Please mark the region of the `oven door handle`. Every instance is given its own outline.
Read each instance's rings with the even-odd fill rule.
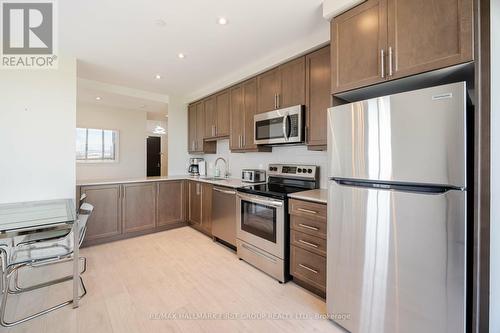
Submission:
[[[283,207],[283,202],[274,200],[270,200],[257,198],[253,196],[249,196],[240,194],[238,192],[238,197],[242,200],[249,202],[261,204],[265,205],[279,208]]]
[[[287,113],[283,118],[283,135],[285,140],[288,141],[289,139],[289,127],[288,125],[290,117]]]

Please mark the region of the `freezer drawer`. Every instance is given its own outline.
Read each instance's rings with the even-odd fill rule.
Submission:
[[[346,186],[330,181],[329,188],[327,251],[327,304],[329,313],[340,314],[350,314],[350,320],[337,322],[352,333],[364,332],[407,333],[456,333],[465,331],[465,312],[466,192],[454,190],[439,194],[427,194]]]
[[[330,163],[329,177],[363,179],[377,181],[402,182],[446,185],[466,188],[466,85],[462,82],[372,99],[331,108],[328,112],[328,144]]]

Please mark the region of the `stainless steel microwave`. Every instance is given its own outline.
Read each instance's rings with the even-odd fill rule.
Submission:
[[[273,145],[277,144],[293,144],[302,143],[304,140],[304,109],[302,105],[295,106],[254,115],[254,144],[261,144]]]

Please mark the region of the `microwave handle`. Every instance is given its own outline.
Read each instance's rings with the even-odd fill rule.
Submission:
[[[289,116],[287,113],[283,118],[283,135],[285,140],[288,141],[289,139],[289,133],[288,135],[289,130],[288,128]]]

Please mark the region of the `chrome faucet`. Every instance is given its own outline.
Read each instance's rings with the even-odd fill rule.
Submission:
[[[225,166],[225,171],[224,178],[228,178],[229,176],[229,166],[228,161],[221,157],[218,157],[215,161],[215,162],[214,166],[216,170],[216,174],[218,173],[217,170],[217,165],[220,160],[224,162]]]

